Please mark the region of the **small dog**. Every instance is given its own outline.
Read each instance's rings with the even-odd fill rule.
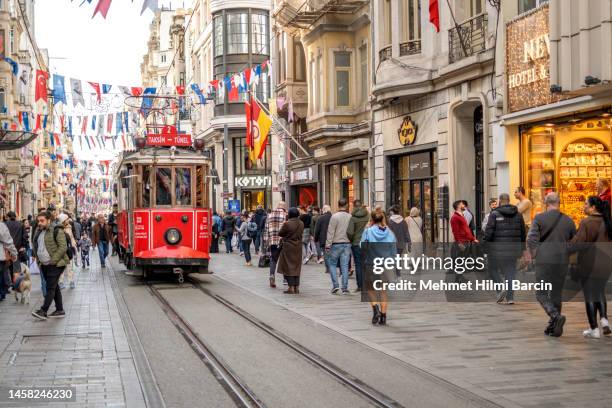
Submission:
[[[20,262],[21,272],[13,272],[13,289],[15,296],[16,303],[19,301],[18,294],[21,294],[21,303],[30,304],[30,294],[32,285],[29,268],[26,264]]]

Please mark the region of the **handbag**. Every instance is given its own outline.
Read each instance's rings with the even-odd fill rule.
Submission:
[[[269,267],[270,263],[270,257],[267,255],[262,255],[259,257],[258,266],[258,267],[262,268],[266,268]]]

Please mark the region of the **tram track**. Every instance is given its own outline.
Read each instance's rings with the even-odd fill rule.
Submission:
[[[157,302],[168,318],[221,385],[236,404],[237,406],[247,408],[265,408],[266,406],[255,394],[223,360],[220,355],[216,352],[197,335],[193,329],[170,304],[153,284],[147,282],[147,287],[150,293]]]
[[[382,408],[402,408],[401,404],[391,398],[367,385],[359,379],[335,365],[321,356],[282,333],[225,298],[203,287],[200,282],[195,279],[187,277],[187,280],[192,286],[216,301],[271,337],[299,355],[313,365],[326,373],[353,392],[367,401],[374,406]]]

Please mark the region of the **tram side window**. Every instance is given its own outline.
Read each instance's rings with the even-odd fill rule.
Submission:
[[[205,193],[204,185],[205,177],[204,166],[198,166],[196,172],[196,206],[202,208],[200,207],[204,207]]]
[[[146,167],[142,167],[142,203],[141,207],[144,208],[150,207],[151,190],[150,175],[150,168]]]
[[[191,168],[175,168],[175,193],[176,205],[191,205]]]
[[[164,168],[156,167],[156,205],[172,205],[171,177],[171,168]]]

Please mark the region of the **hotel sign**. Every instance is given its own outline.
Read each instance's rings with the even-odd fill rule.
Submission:
[[[508,111],[513,112],[547,104],[558,101],[561,97],[551,94],[549,73],[550,57],[549,18],[549,8],[547,4],[536,10],[508,23],[506,29],[506,80]]]

